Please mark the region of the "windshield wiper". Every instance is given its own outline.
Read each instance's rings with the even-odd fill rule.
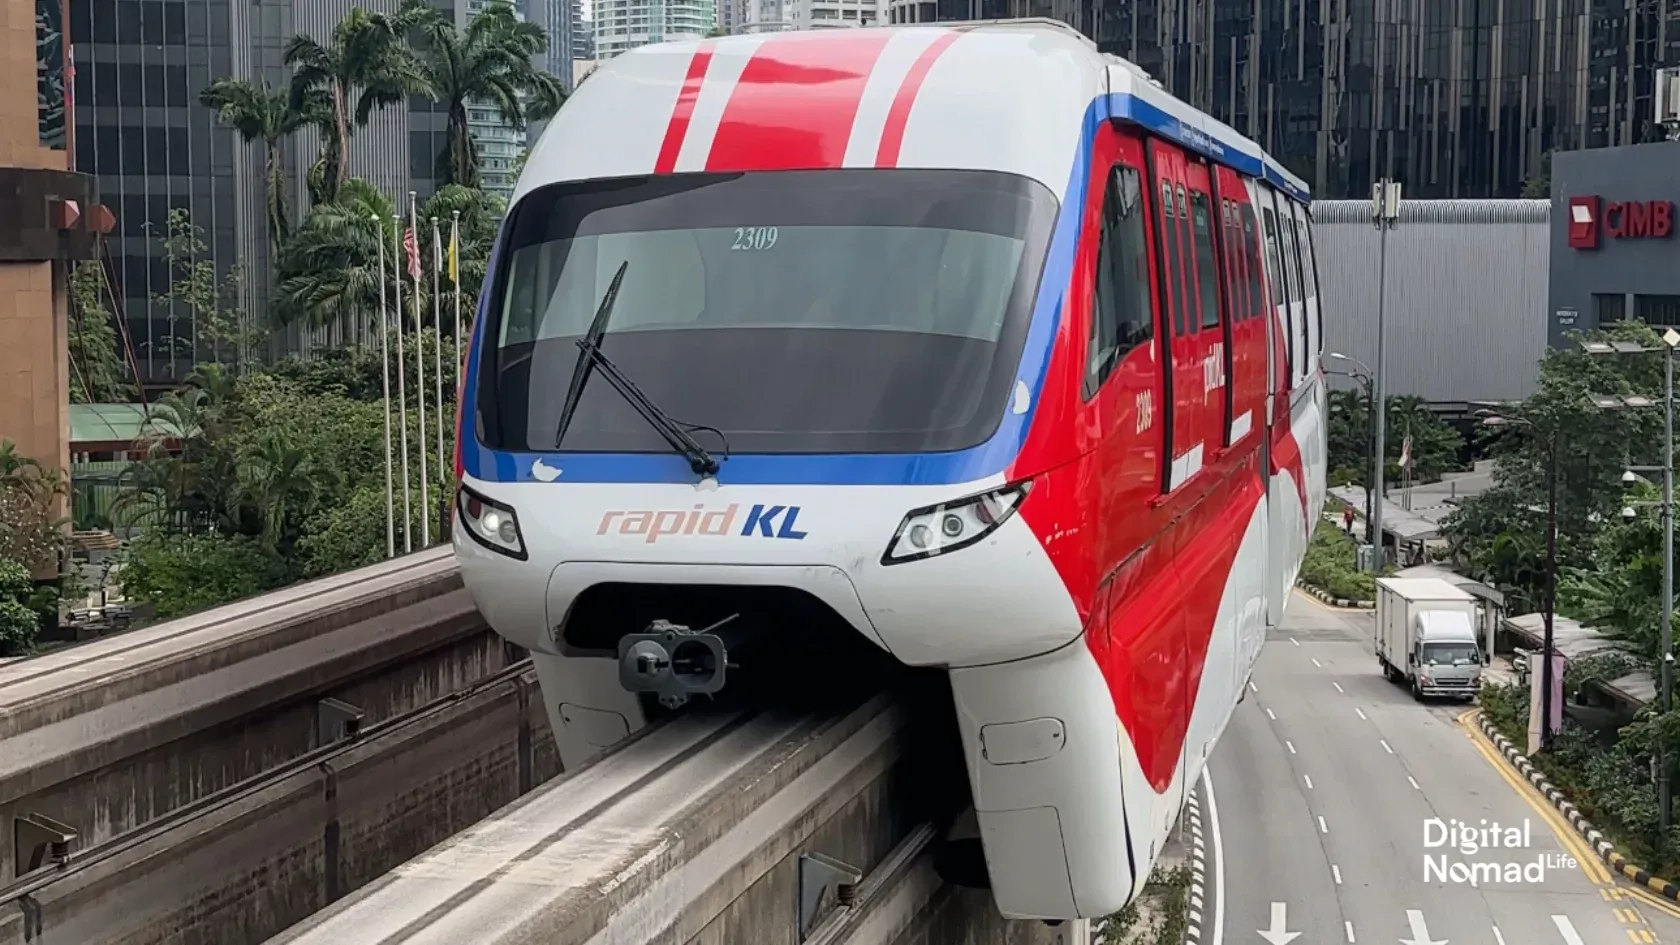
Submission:
[[[555,449],[559,449],[577,408],[584,388],[592,372],[593,362],[586,347],[580,354],[575,364],[566,398],[562,405],[556,433]],[[628,259],[621,263],[601,301],[584,338],[591,348],[597,346],[605,330],[628,267]]]
[[[716,475],[720,467],[717,461],[689,432],[687,428],[669,415],[636,386],[600,348],[600,343],[628,265],[627,259],[620,267],[606,293],[588,332],[576,342],[580,355],[558,426],[556,444],[557,449],[576,410],[583,386],[593,369],[598,367],[607,380],[676,451],[686,457],[695,473],[704,476]]]

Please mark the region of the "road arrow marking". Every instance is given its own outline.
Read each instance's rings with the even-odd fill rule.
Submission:
[[[1578,933],[1567,916],[1563,915],[1553,915],[1552,919],[1567,945],[1584,945],[1583,939]]]
[[[1286,904],[1281,902],[1272,902],[1270,908],[1270,929],[1257,930],[1259,935],[1272,945],[1287,945],[1303,933],[1286,931]]]
[[[1399,939],[1401,945],[1447,945],[1447,940],[1432,940],[1429,935],[1424,914],[1419,910],[1405,910],[1410,930],[1411,939]]]

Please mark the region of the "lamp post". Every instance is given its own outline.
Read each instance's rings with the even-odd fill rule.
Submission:
[[[1545,432],[1547,447],[1547,541],[1546,586],[1543,620],[1541,714],[1540,727],[1541,749],[1549,749],[1552,744],[1552,704],[1554,685],[1554,627],[1557,567],[1556,557],[1557,519],[1557,433],[1554,427]],[[1496,428],[1519,425],[1539,430],[1533,421],[1490,414],[1483,417],[1482,425]]]
[[[1387,178],[1383,178],[1373,184],[1371,205],[1372,221],[1379,232],[1379,254],[1377,314],[1376,368],[1373,372],[1373,404],[1386,406],[1383,387],[1386,268],[1386,247],[1388,232],[1397,226],[1401,199],[1401,185]],[[1375,437],[1372,488],[1375,492],[1368,528],[1375,540],[1373,573],[1381,573],[1385,558],[1383,547],[1382,511],[1383,479],[1386,453],[1385,446],[1386,409],[1376,409],[1374,423]]]
[[[1583,342],[1582,346],[1589,354],[1610,355],[1663,352],[1665,365],[1662,403],[1664,412],[1664,443],[1662,464],[1657,468],[1639,467],[1663,473],[1662,496],[1660,504],[1664,538],[1660,639],[1660,709],[1665,714],[1672,710],[1672,699],[1674,658],[1672,638],[1672,624],[1674,601],[1674,501],[1673,490],[1674,468],[1674,364],[1676,349],[1680,347],[1680,332],[1671,327],[1664,332],[1659,346],[1648,348],[1632,341]],[[1665,836],[1672,823],[1672,782],[1663,746],[1658,742],[1658,800],[1660,829]],[[1594,401],[1602,408],[1646,407],[1651,405],[1650,399],[1638,396],[1595,397]],[[1630,468],[1623,478],[1625,483],[1635,470]]]
[[[1366,394],[1370,421],[1374,425],[1376,421],[1376,405],[1373,376],[1369,367],[1359,360],[1338,352],[1328,352],[1328,358],[1348,362],[1356,367],[1345,372],[1326,372],[1351,378],[1360,384]],[[1366,535],[1366,544],[1380,543],[1380,535],[1372,537],[1374,496],[1373,485],[1369,480],[1366,487],[1367,496],[1365,513]],[[1366,440],[1367,472],[1371,470],[1376,439],[1374,435]],[[1375,556],[1378,552],[1373,546],[1372,573],[1380,573],[1380,567]]]

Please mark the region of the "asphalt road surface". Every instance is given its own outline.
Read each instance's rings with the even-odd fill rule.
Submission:
[[[1263,651],[1250,690],[1218,745],[1200,789],[1214,857],[1209,869],[1210,900],[1199,945],[1610,945],[1680,941],[1680,907],[1614,879],[1560,816],[1504,763],[1468,717],[1464,702],[1419,703],[1381,675],[1371,645],[1371,614],[1336,610],[1296,592],[1282,626]],[[1467,851],[1438,842],[1453,819],[1477,829],[1497,825],[1510,845]]]

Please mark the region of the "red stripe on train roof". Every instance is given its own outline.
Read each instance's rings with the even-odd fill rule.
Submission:
[[[856,33],[836,31],[819,36],[799,34],[768,37],[744,68],[724,110],[706,165],[708,171],[780,170],[841,167],[868,76],[892,35],[888,30]]]
[[[698,96],[711,61],[714,46],[713,42],[703,42],[696,50],[690,63],[656,160],[655,173],[664,174],[672,172],[684,141]]]
[[[893,167],[897,165],[903,138],[911,111],[924,80],[937,59],[960,36],[955,31],[936,38],[916,59],[896,94],[884,126],[876,160],[876,167]]]

